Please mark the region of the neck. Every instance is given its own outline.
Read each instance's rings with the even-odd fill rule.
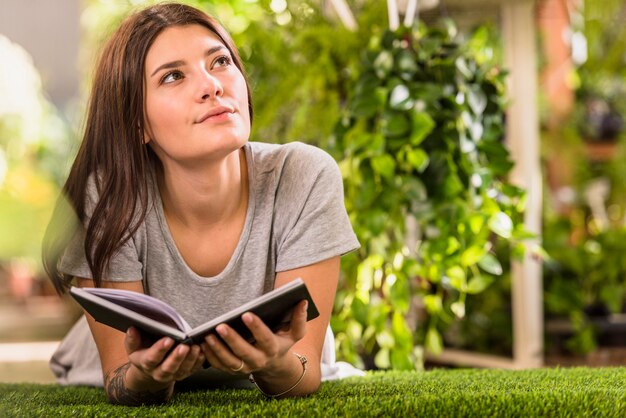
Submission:
[[[164,211],[167,218],[172,219],[188,228],[199,229],[226,222],[246,209],[248,194],[248,186],[247,165],[243,148],[229,154],[226,158],[204,165],[200,168],[193,169],[178,167],[163,167],[158,176],[159,190],[162,198]]]

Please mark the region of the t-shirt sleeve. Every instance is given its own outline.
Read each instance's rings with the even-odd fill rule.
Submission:
[[[276,271],[284,271],[313,264],[337,256],[341,256],[360,247],[350,223],[345,207],[344,200],[342,177],[336,162],[325,152],[309,145],[297,144],[285,161],[280,177],[280,183],[277,193],[275,213],[275,225],[278,231],[277,238],[277,250]]]
[[[121,246],[111,259],[108,272],[103,279],[105,280],[122,282],[137,281],[142,279],[142,266],[132,237],[126,243]],[[85,226],[79,225],[77,230],[74,233],[59,262],[59,270],[64,273],[71,276],[92,279],[93,275],[87,261],[84,249],[84,244],[86,231]],[[87,214],[85,225],[87,225],[91,217],[93,210],[98,199],[98,194],[93,177],[88,180],[86,208]]]

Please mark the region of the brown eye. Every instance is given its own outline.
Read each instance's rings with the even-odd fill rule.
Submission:
[[[173,71],[166,73],[161,79],[161,84],[166,84],[174,82],[184,78],[183,74],[181,72],[177,71]]]
[[[216,59],[213,64],[212,68],[219,67],[226,67],[231,65],[232,61],[230,57],[226,55],[224,55],[217,58]]]

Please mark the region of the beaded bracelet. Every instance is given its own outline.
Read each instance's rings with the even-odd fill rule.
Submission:
[[[280,393],[276,394],[269,394],[262,390],[256,382],[252,373],[249,377],[250,382],[254,384],[257,389],[265,396],[269,398],[276,398],[284,395],[288,393],[297,387],[301,382],[305,376],[307,369],[306,365],[308,360],[307,360],[306,356],[295,353],[292,353],[297,356],[301,364],[302,364],[303,370],[302,374],[295,384],[288,389]]]

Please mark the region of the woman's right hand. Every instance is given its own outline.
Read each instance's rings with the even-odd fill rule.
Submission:
[[[189,346],[184,344],[180,344],[172,350],[175,341],[169,337],[161,338],[149,347],[143,346],[140,332],[132,326],[127,332],[124,341],[125,348],[131,365],[139,371],[144,377],[161,384],[167,384],[184,379],[200,369],[205,359],[200,346],[196,345]]]

